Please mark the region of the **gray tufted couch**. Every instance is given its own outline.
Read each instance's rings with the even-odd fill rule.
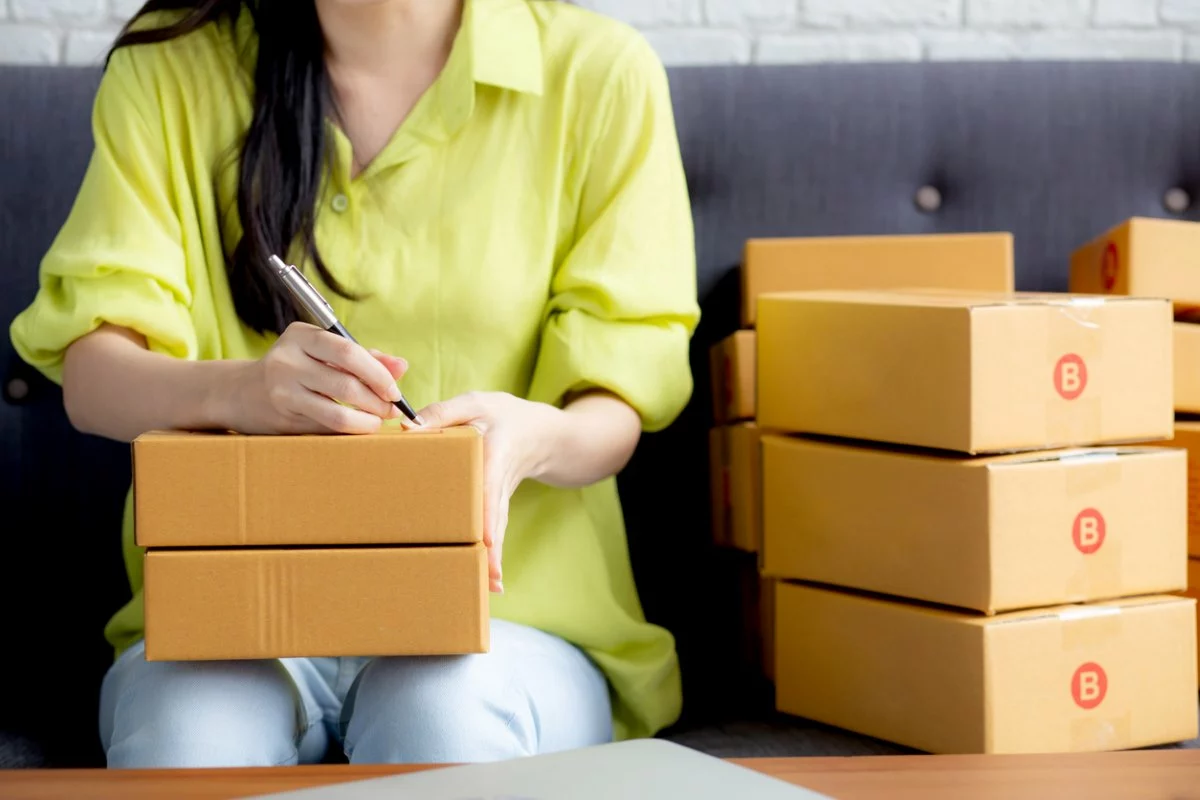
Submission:
[[[737,573],[748,565],[708,546],[706,431],[710,417],[706,348],[737,325],[735,269],[744,239],[754,236],[1006,230],[1015,233],[1019,289],[1064,290],[1070,249],[1131,214],[1200,219],[1200,65],[1059,63],[685,68],[672,71],[677,116],[694,205],[704,320],[695,340],[693,360],[698,391],[684,416],[670,430],[647,438],[621,481],[634,560],[648,615],[676,632],[685,673],[686,718],[667,736],[719,755],[813,755],[899,752],[897,747],[770,714],[770,693],[738,659]],[[0,602],[5,621],[0,672],[0,766],[97,764],[102,761],[94,733],[98,682],[111,657],[100,633],[106,620],[127,596],[118,544],[120,509],[130,472],[127,448],[71,432],[57,390],[17,361],[6,335],[0,339],[0,497],[3,509]],[[68,210],[90,152],[89,109],[98,75],[95,70],[0,67],[0,320],[5,326],[35,292],[38,261]]]

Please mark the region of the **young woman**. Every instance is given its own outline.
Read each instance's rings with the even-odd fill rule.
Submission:
[[[147,663],[142,652],[141,564],[127,504],[123,547],[134,596],[105,630],[118,655],[103,684],[99,726],[110,766],[276,765],[319,760],[336,744],[355,762],[455,762],[499,759],[652,734],[676,719],[682,702],[673,639],[644,620],[632,579],[615,480],[643,431],[669,425],[691,394],[687,344],[698,318],[690,213],[664,71],[645,41],[628,28],[567,4],[540,0],[160,0],[147,4],[112,52],[94,107],[95,151],[74,208],[41,267],[41,292],[11,328],[20,355],[63,386],[66,411],[79,430],[123,441],[151,429],[222,428],[257,434],[370,432],[394,421],[397,380],[430,426],[476,425],[485,435],[488,538],[495,616],[490,654],[458,658],[290,659],[278,662]],[[367,350],[307,324],[268,271],[272,252],[302,266]]]

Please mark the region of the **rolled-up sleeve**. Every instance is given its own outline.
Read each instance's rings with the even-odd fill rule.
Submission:
[[[93,108],[94,151],[70,214],[40,265],[39,290],[31,304],[13,322],[9,333],[18,355],[55,382],[61,382],[64,354],[74,341],[105,323],[131,328],[146,337],[150,349],[184,359],[196,357],[196,336],[189,311],[191,296],[162,123],[153,92],[142,83],[128,51],[118,51],[102,79]]]
[[[617,62],[598,105],[596,122],[579,158],[579,200],[574,242],[556,269],[530,393],[532,399],[559,405],[572,393],[601,389],[617,395],[637,411],[647,432],[663,429],[676,418],[689,399],[693,388],[688,344],[699,318],[693,229],[688,196],[665,70],[647,43],[638,36]]]

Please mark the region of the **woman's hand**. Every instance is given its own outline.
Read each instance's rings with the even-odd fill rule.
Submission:
[[[408,367],[402,359],[368,350],[353,342],[309,324],[297,322],[289,326],[263,358],[245,365],[227,398],[233,405],[227,415],[234,423],[235,431],[251,434],[313,433],[369,433],[378,430],[383,421],[402,415],[392,402],[401,396],[396,383]]]
[[[564,412],[549,405],[527,401],[506,393],[477,393],[466,394],[430,406],[418,412],[429,428],[444,428],[469,425],[479,430],[484,440],[484,542],[488,549],[491,590],[502,594],[502,552],[511,496],[524,479],[540,477],[549,459],[555,438],[559,432]]]

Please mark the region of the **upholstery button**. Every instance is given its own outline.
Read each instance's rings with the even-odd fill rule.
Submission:
[[[349,200],[345,194],[339,193],[332,198],[331,205],[334,211],[338,213],[343,213],[349,208]]]
[[[1189,193],[1180,187],[1170,188],[1164,195],[1163,200],[1163,206],[1168,212],[1176,214],[1181,214],[1187,211],[1191,204]]]
[[[924,212],[929,213],[935,212],[939,210],[942,204],[942,196],[939,190],[933,186],[927,185],[918,189],[914,196],[914,202],[918,209]]]
[[[23,378],[12,378],[5,385],[4,393],[7,398],[12,401],[21,401],[27,398],[29,394],[29,385]]]

